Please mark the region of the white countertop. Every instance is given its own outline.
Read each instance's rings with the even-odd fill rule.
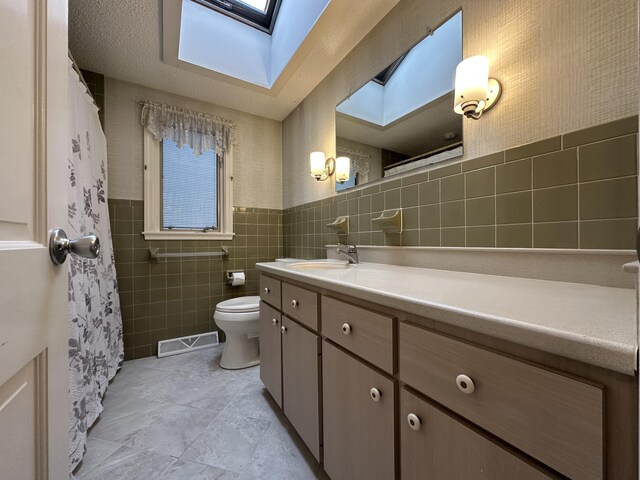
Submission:
[[[432,319],[630,375],[634,374],[637,365],[636,302],[636,290],[521,278],[370,263],[363,263],[342,269],[295,269],[286,262],[257,263],[259,270]]]

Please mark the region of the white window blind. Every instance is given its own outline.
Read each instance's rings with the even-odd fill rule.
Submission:
[[[162,230],[218,230],[219,224],[218,214],[219,210],[218,161],[215,150],[209,150],[198,156],[194,154],[193,150],[188,144],[179,149],[174,141],[164,139],[162,143]]]

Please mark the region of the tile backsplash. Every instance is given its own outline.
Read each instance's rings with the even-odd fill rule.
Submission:
[[[340,238],[340,242],[364,245],[600,249],[634,249],[637,224],[637,149],[638,117],[634,116],[594,127],[554,137],[478,158],[441,167],[284,210],[284,252],[287,257],[316,258],[325,256],[324,245],[338,242],[338,237],[325,226],[338,216],[349,215],[350,235]],[[402,233],[388,234],[376,230],[371,221],[383,211],[402,207],[404,224]]]
[[[217,330],[213,317],[216,304],[228,298],[258,294],[258,281],[255,263],[272,260],[283,255],[282,214],[280,210],[234,207],[234,240],[227,241],[145,241],[141,233],[143,229],[143,201],[108,199],[123,320],[125,355],[126,360],[157,354],[157,342],[161,340]],[[229,257],[191,257],[150,260],[149,248],[158,248],[160,252],[192,252],[219,251],[222,245],[229,248]],[[225,282],[225,270],[245,270],[247,280],[244,286],[232,287]]]

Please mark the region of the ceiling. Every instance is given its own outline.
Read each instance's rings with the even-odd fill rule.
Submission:
[[[219,75],[215,78],[167,64],[162,61],[162,0],[69,0],[69,46],[80,67],[112,77],[277,120],[283,120],[384,16],[400,0],[368,0],[364,2],[349,0],[331,0],[329,18],[321,18],[312,30],[314,42],[306,51],[305,57],[288,72],[286,83],[275,92]]]

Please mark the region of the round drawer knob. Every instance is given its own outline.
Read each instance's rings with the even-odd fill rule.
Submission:
[[[264,289],[264,293],[267,294],[269,294],[270,290],[268,287],[265,287]]]
[[[472,379],[468,375],[461,374],[456,377],[456,383],[458,387],[463,393],[468,394],[472,394],[475,389],[475,385]]]
[[[282,334],[286,333],[287,329],[284,325],[282,326],[281,327],[281,333],[284,333]]]
[[[291,304],[293,308],[299,307],[298,306],[299,304],[297,300],[295,300],[295,299],[291,301]]]
[[[375,387],[370,390],[370,395],[372,399],[374,402],[378,402],[379,401],[381,396],[381,392],[376,388]]]
[[[407,421],[411,429],[415,430],[419,430],[421,426],[421,422],[420,418],[416,415],[412,413],[409,413],[407,417]]]
[[[344,323],[342,327],[342,332],[346,335],[350,334],[351,330],[352,330],[351,326],[347,323]]]
[[[276,318],[273,318],[271,322],[273,326],[277,325],[278,321]]]

